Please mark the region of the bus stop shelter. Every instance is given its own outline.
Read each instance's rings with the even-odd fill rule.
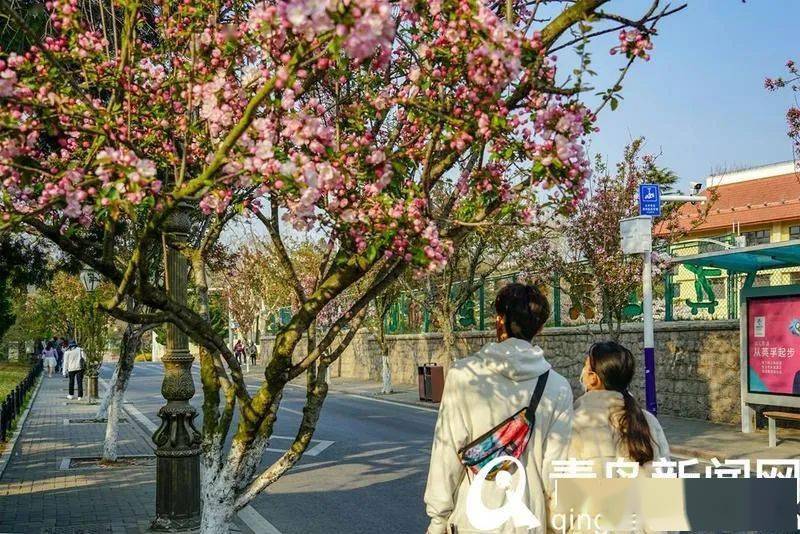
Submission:
[[[673,262],[696,268],[712,268],[745,275],[745,281],[739,292],[741,411],[743,433],[755,430],[755,406],[766,406],[800,408],[800,285],[788,285],[753,287],[757,274],[764,271],[800,267],[800,240],[779,243],[733,248],[726,250],[675,258]]]

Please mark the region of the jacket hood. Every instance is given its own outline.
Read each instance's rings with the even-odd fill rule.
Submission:
[[[521,339],[510,338],[502,342],[493,342],[487,344],[475,355],[483,361],[489,371],[500,374],[513,381],[525,381],[536,378],[549,370],[551,366],[544,357],[544,352],[541,348]]]

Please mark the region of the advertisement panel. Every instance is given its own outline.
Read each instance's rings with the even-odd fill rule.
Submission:
[[[750,297],[747,304],[747,350],[748,392],[753,393],[800,396],[800,295]]]

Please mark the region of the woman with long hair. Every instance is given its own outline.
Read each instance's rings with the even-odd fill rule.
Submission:
[[[608,478],[608,463],[623,460],[630,463],[625,468],[629,475],[635,466],[638,476],[650,476],[653,460],[669,459],[669,446],[662,428],[655,416],[641,408],[628,389],[635,373],[635,360],[630,350],[615,342],[606,341],[593,344],[585,359],[580,379],[585,394],[575,400],[572,433],[568,457],[580,460],[591,460],[598,480]],[[627,524],[633,511],[627,508],[632,501],[623,499],[616,491],[617,486],[600,484],[591,486],[596,490],[582,495],[581,502],[569,503],[587,514],[602,514],[604,525],[602,530],[614,531],[621,530],[642,531],[643,524]],[[589,529],[572,527],[571,532],[585,531]],[[612,478],[620,478],[612,473]]]

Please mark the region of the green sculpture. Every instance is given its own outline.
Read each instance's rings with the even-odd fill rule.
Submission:
[[[692,315],[697,315],[701,309],[705,309],[712,315],[715,311],[716,307],[719,303],[716,298],[711,284],[707,277],[720,276],[722,273],[721,269],[711,268],[687,264],[684,265],[686,269],[695,274],[695,280],[694,284],[697,300],[693,301],[686,298],[686,303],[690,308]]]

